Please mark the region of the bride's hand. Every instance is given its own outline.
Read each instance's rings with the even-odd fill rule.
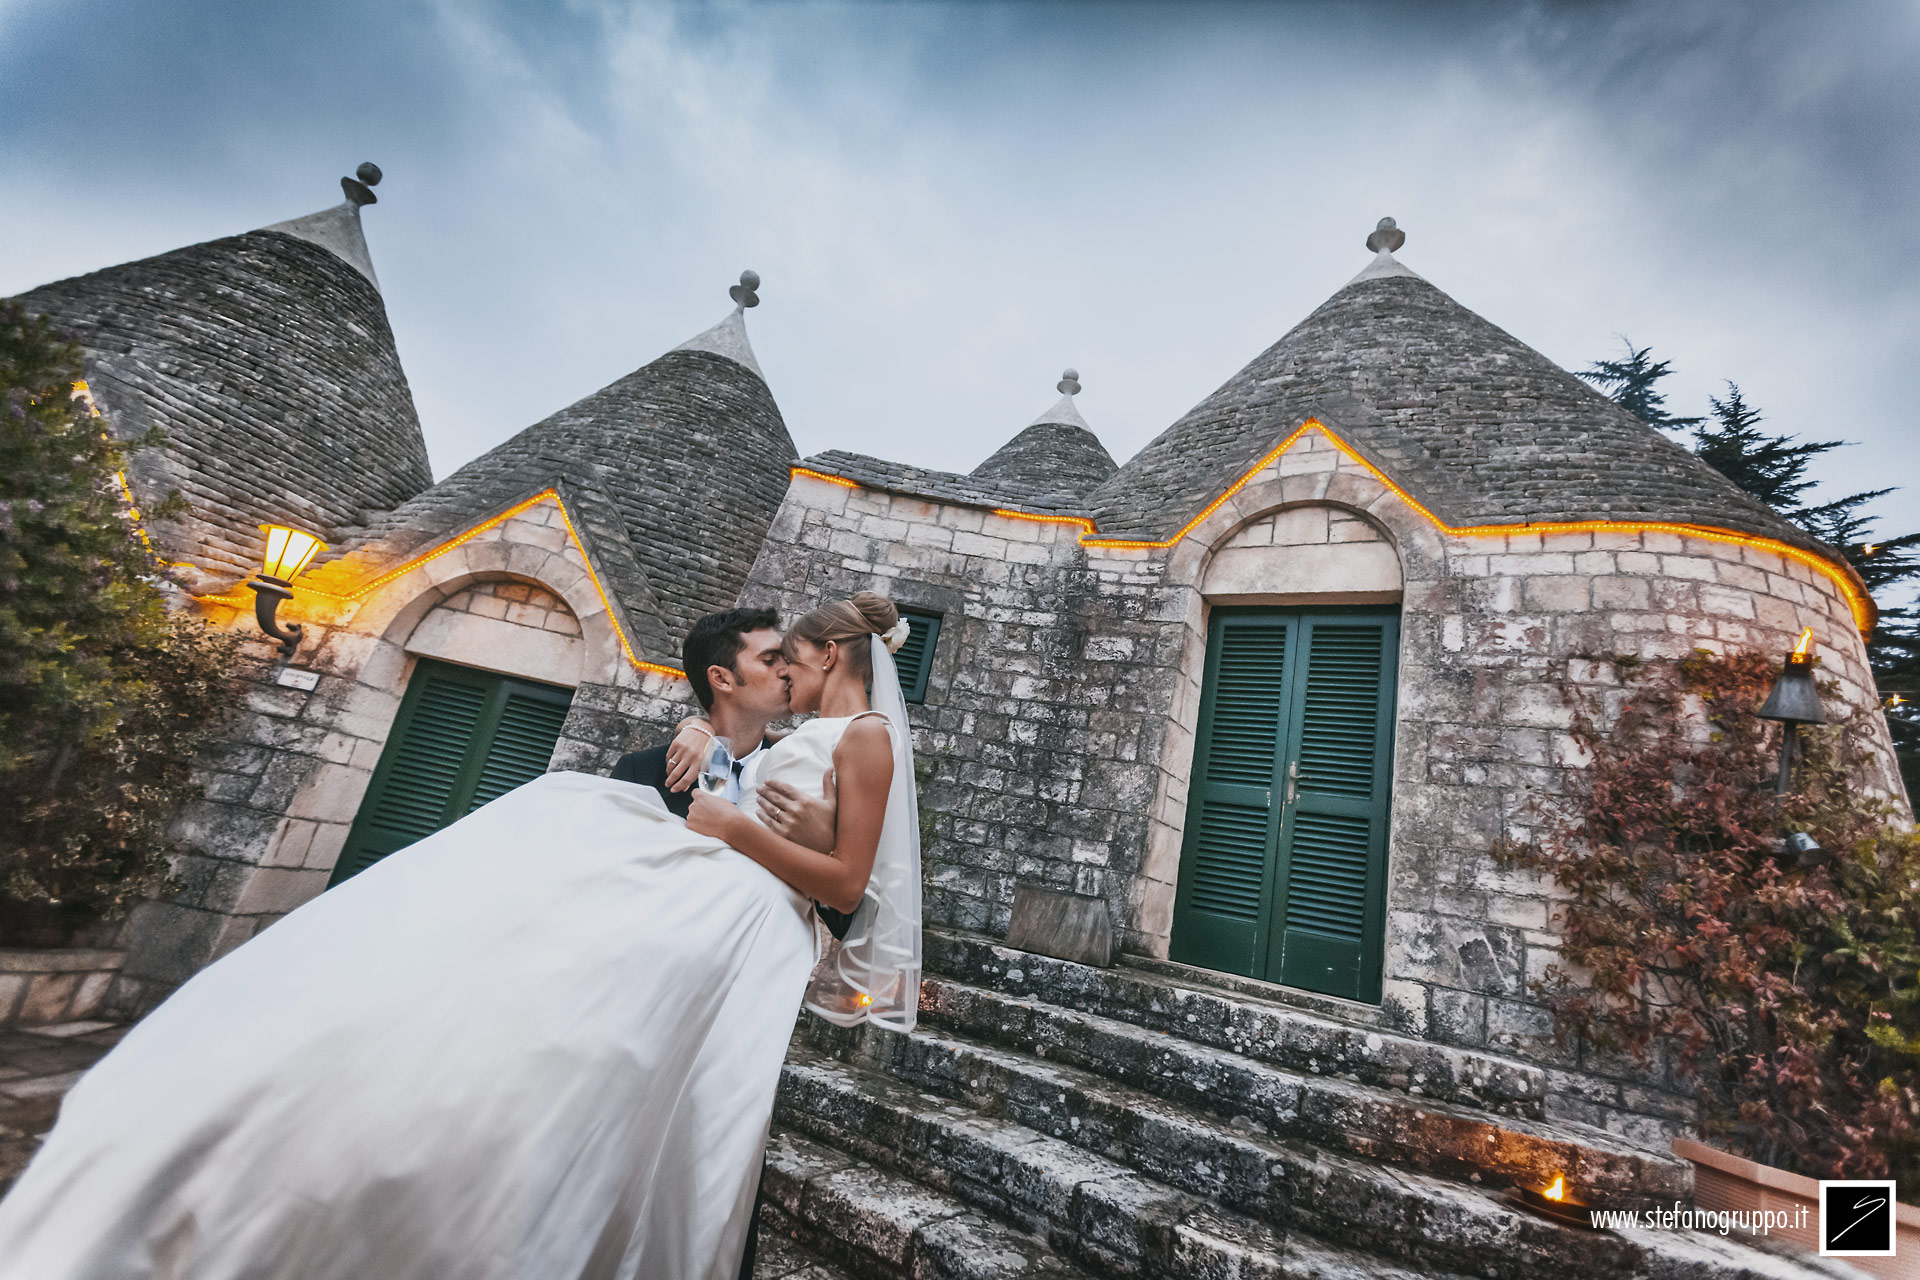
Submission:
[[[714,740],[711,726],[705,720],[695,717],[683,721],[667,750],[665,764],[665,782],[668,790],[674,792],[685,791],[693,785],[713,747]]]
[[[760,800],[760,817],[771,830],[789,840],[821,853],[832,853],[836,839],[837,804],[833,770],[829,768],[823,777],[821,796],[810,797],[786,783],[770,780],[763,784],[758,793]]]

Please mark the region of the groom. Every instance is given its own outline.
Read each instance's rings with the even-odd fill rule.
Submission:
[[[749,764],[783,735],[769,735],[767,726],[790,715],[788,677],[777,613],[770,608],[728,610],[698,619],[682,645],[684,671],[714,733],[727,741],[733,754],[733,778],[723,794],[738,803],[742,778]],[[711,745],[704,733],[684,729],[671,743],[621,756],[610,773],[612,779],[654,787],[670,811],[684,819],[691,805],[691,789],[703,769]],[[760,817],[779,835],[822,852],[831,851],[835,840],[836,807],[830,796],[808,797],[785,783],[770,780],[760,792]],[[834,937],[843,938],[851,917],[820,904],[814,905]]]

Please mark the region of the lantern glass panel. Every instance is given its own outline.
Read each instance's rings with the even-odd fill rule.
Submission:
[[[267,544],[262,571],[265,576],[289,582],[307,567],[311,561],[326,545],[313,535],[288,526],[268,525],[262,527],[267,534]]]

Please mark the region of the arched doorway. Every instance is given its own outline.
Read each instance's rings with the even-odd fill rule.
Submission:
[[[1205,662],[1169,951],[1174,960],[1361,1001],[1378,1002],[1381,991],[1399,624],[1400,569],[1391,545],[1372,524],[1338,508],[1311,506],[1283,510],[1238,529],[1214,557],[1201,587],[1208,606]]]

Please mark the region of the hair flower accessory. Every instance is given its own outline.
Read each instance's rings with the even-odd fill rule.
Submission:
[[[910,636],[911,628],[907,619],[903,617],[898,619],[894,626],[879,636],[890,654],[896,654]]]

